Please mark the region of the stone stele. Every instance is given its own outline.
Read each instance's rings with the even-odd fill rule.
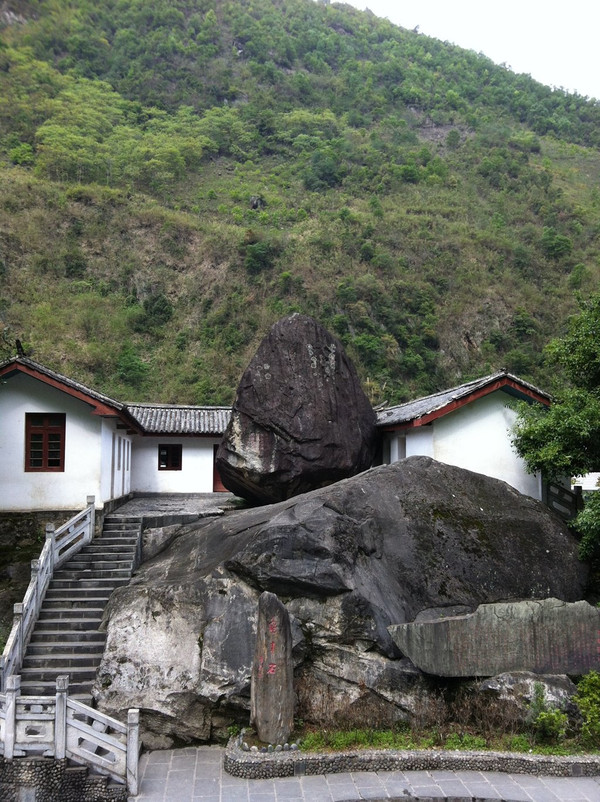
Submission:
[[[583,601],[569,603],[553,598],[539,600],[486,604],[481,604],[473,614],[398,625],[389,627],[392,638],[403,654],[409,657],[416,666],[428,674],[449,677],[481,677],[516,671],[530,671],[540,674],[556,674],[579,675],[600,668],[600,610]]]
[[[261,504],[278,502],[357,474],[369,468],[373,461],[377,440],[375,413],[361,386],[355,369],[339,341],[315,320],[305,315],[294,314],[275,323],[261,343],[240,381],[230,420],[217,453],[217,467],[226,488],[251,502]]]
[[[293,729],[294,699],[291,625],[289,615],[285,607],[273,593],[263,592],[259,598],[256,642],[251,681],[251,722],[255,727],[259,739],[265,743],[280,744],[286,743]]]

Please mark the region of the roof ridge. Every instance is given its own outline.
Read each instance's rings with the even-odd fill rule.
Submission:
[[[12,364],[19,365],[42,374],[47,377],[79,391],[95,399],[107,403],[121,412],[125,406],[124,402],[119,401],[84,384],[42,364],[28,357],[16,356],[7,359],[0,363],[0,371]]]

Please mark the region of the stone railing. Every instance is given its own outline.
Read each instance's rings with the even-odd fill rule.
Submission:
[[[46,540],[39,558],[31,562],[31,579],[22,603],[15,604],[13,626],[0,659],[0,692],[5,692],[7,677],[20,673],[25,649],[38,616],[46,591],[55,569],[92,540],[95,522],[95,496],[88,496],[86,500],[87,507],[56,530],[53,524],[46,525]]]
[[[139,727],[139,710],[129,709],[127,725],[68,697],[68,676],[58,676],[55,696],[20,696],[20,676],[9,676],[5,693],[0,694],[0,752],[7,761],[16,757],[43,756],[60,760],[66,758],[80,765],[88,766],[126,786],[130,795],[138,795]]]

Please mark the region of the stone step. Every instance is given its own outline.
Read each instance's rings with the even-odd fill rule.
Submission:
[[[130,576],[109,577],[111,576],[95,577],[90,574],[86,575],[84,571],[82,577],[72,572],[65,576],[61,576],[52,580],[50,584],[53,589],[62,588],[66,589],[71,588],[101,588],[99,589],[114,588],[128,584]]]
[[[81,579],[70,579],[53,580],[52,587],[48,590],[59,591],[66,595],[78,590],[84,593],[87,591],[94,594],[99,590],[102,592],[108,590],[112,593],[115,588],[128,584],[128,580],[122,579],[109,581],[105,580]]]
[[[74,629],[70,631],[62,629],[52,630],[38,630],[34,629],[29,642],[31,645],[36,644],[46,644],[83,642],[90,643],[104,643],[106,640],[106,632],[95,629],[85,630]]]
[[[101,536],[109,534],[113,535],[117,533],[131,534],[136,533],[140,530],[141,525],[120,523],[109,523],[104,526]]]
[[[62,566],[61,571],[127,571],[131,571],[132,567],[132,559],[118,560],[117,559],[111,560],[104,559],[94,560],[87,554],[84,559],[74,560]]]
[[[21,694],[24,696],[56,696],[56,678],[47,680],[29,679],[22,677],[21,684]],[[92,700],[91,693],[91,687],[93,681],[86,680],[80,681],[71,675],[69,686],[69,696],[83,702],[85,704],[90,705]],[[58,672],[57,676],[72,673],[67,670],[62,672]]]
[[[82,653],[52,652],[45,654],[28,654],[23,661],[23,669],[34,669],[41,672],[46,670],[59,671],[60,667],[69,668],[92,668],[96,669],[100,664],[103,655],[103,651],[95,652]]]
[[[76,607],[79,603],[85,606],[89,601],[91,606],[96,606],[95,602],[97,601],[99,606],[105,606],[113,591],[112,587],[102,590],[95,588],[69,588],[65,589],[57,588],[49,589],[46,593],[44,601],[44,605],[48,605],[49,610],[55,604],[66,607],[71,606]]]
[[[79,666],[69,667],[65,670],[65,666],[52,668],[46,667],[22,668],[21,675],[22,682],[51,683],[56,681],[57,677],[63,674],[70,674],[70,683],[78,683],[80,686],[83,681],[91,682],[95,679],[96,671],[96,667],[88,666]]]
[[[113,576],[126,576],[131,570],[131,564],[128,566],[122,566],[118,565],[114,567],[109,566],[96,568],[90,564],[84,563],[67,563],[54,573],[54,578],[58,579],[65,578],[69,579],[71,575],[84,572],[91,572],[95,578],[109,578]]]
[[[89,595],[88,596],[80,595],[75,598],[67,597],[57,591],[53,591],[54,594],[51,598],[46,595],[42,607],[42,611],[59,610],[71,610],[95,608],[104,609],[107,600],[110,594],[107,592],[103,595],[97,594],[93,596]]]
[[[85,641],[80,639],[67,641],[63,638],[55,642],[44,640],[37,642],[30,642],[27,649],[27,656],[25,659],[39,655],[44,657],[55,654],[59,654],[70,655],[74,654],[89,655],[93,656],[98,655],[102,655],[105,642],[105,637],[94,641]],[[82,633],[72,633],[73,635]]]
[[[110,527],[103,530],[102,534],[92,540],[92,543],[99,540],[105,540],[109,538],[122,540],[126,540],[136,536],[140,530],[136,527],[127,529],[121,526],[122,527]]]
[[[105,525],[103,529],[94,539],[101,538],[108,535],[112,536],[126,534],[132,535],[140,531],[142,525],[138,524],[109,523]]]
[[[108,545],[99,543],[85,548],[74,557],[92,558],[103,557],[106,559],[118,559],[122,554],[124,559],[133,557],[135,554],[135,544],[128,545],[122,544],[112,544]]]
[[[40,632],[54,632],[59,633],[62,631],[93,631],[98,629],[101,621],[101,616],[86,618],[82,617],[74,618],[61,618],[57,617],[49,619],[38,619],[35,626],[35,631]]]
[[[94,558],[98,557],[111,560],[121,554],[129,558],[134,557],[136,552],[136,543],[129,544],[125,543],[113,543],[111,544],[97,544],[93,547],[85,548],[78,554],[90,558]]]
[[[104,610],[104,606],[90,607],[56,607],[46,608],[44,603],[38,617],[38,621],[55,620],[67,620],[79,618],[86,619],[92,619],[101,620]]]
[[[69,696],[91,704],[91,687],[102,658],[107,633],[99,631],[105,606],[115,588],[128,584],[132,573],[141,525],[141,518],[135,521],[106,517],[102,534],[75,554],[56,571],[49,585],[24,658],[21,676],[22,695],[54,695],[56,678],[67,673],[70,677]]]

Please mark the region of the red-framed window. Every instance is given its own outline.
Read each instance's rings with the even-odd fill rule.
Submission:
[[[158,446],[158,470],[182,470],[182,444],[162,444]]]
[[[63,472],[65,456],[65,423],[66,417],[64,413],[26,413],[25,426],[26,431],[25,458],[25,472]]]

